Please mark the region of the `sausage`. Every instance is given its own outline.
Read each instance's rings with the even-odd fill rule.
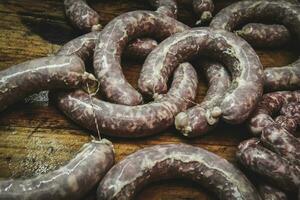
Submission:
[[[171,87],[168,93],[162,96],[153,102],[147,104],[135,106],[129,106],[109,103],[92,97],[93,106],[91,102],[89,95],[84,92],[79,90],[72,93],[61,92],[56,94],[54,99],[59,109],[63,111],[67,116],[77,123],[90,130],[96,131],[94,120],[96,118],[99,125],[100,132],[107,135],[119,137],[139,137],[156,134],[171,126],[174,122],[175,115],[192,105],[189,103],[195,100],[197,85],[198,81],[196,72],[191,65],[187,63],[183,63],[175,72]],[[93,111],[95,111],[95,116],[94,118]]]
[[[267,48],[280,47],[286,44],[291,40],[291,36],[290,33],[285,26],[281,25],[277,25],[275,24],[269,25],[258,23],[250,23],[246,25],[240,30],[236,31],[237,34],[243,38],[254,47],[263,48]]]
[[[292,32],[294,32],[298,39],[300,38],[300,30],[299,26],[300,20],[298,16],[299,14],[299,4],[294,3],[283,0],[259,0],[253,1],[249,0],[245,0],[234,3],[227,7],[221,10],[214,18],[210,23],[210,27],[228,30],[228,31],[232,31],[239,25],[243,22],[247,21],[248,22],[252,20],[272,20],[276,22],[281,23],[285,26]]]
[[[287,191],[296,191],[300,183],[300,171],[299,166],[295,165],[291,165],[284,159],[280,156],[270,150],[266,148],[261,145],[259,139],[253,138],[242,142],[238,147],[238,150],[236,155],[239,162],[243,164],[247,168],[253,171],[266,178],[270,181],[278,186],[278,187]]]
[[[256,109],[253,113],[249,120],[248,125],[250,129],[251,132],[255,135],[260,135],[262,131],[263,128],[271,124],[274,124],[274,121],[272,117],[278,112],[279,112],[282,106],[287,103],[292,102],[300,102],[300,91],[281,91],[277,92],[274,92],[263,95],[262,99],[259,103]]]
[[[205,23],[210,22],[212,18],[212,13],[214,10],[214,4],[212,0],[193,0],[192,5],[193,3],[193,9],[196,15],[199,16],[199,20],[195,23],[198,25]]]
[[[300,115],[300,102],[290,102],[292,103],[284,104],[282,107],[280,111],[280,114],[283,115],[291,117],[295,117]]]
[[[150,38],[143,38],[141,39],[137,39],[135,40],[127,46],[123,53],[124,53],[126,57],[135,59],[139,59],[144,60],[153,49],[157,47],[158,43],[154,40]]]
[[[259,193],[263,200],[288,200],[288,198],[286,194],[282,191],[266,183],[261,183],[263,184],[259,184],[258,189]]]
[[[291,90],[295,90],[300,88],[300,59],[299,59],[294,62],[288,65],[281,67],[274,67],[268,68],[264,70],[265,75],[264,88],[267,91]]]
[[[86,84],[88,84],[92,92],[96,91],[98,87],[97,81],[93,75],[86,72],[83,61],[75,55],[70,56],[55,56],[35,59],[33,60],[24,62],[13,66],[5,70],[0,71],[0,111],[4,110],[4,109],[29,95],[43,90],[54,89],[86,88]]]
[[[98,13],[94,10],[87,4],[86,0],[64,0],[64,3],[66,15],[69,19],[72,24],[77,28],[86,32],[94,31],[98,31],[102,29],[102,27],[100,23],[100,17]],[[157,12],[164,14],[165,14],[170,17],[176,18],[177,14],[177,5],[176,1],[172,0],[149,0],[149,1],[153,6],[157,8]]]
[[[279,125],[286,130],[291,134],[296,134],[296,131],[298,127],[300,124],[300,116],[290,116],[280,115],[275,118],[276,125],[277,124]]]
[[[261,141],[265,147],[267,147],[276,153],[290,162],[290,163],[299,165],[299,172],[300,170],[300,141],[292,135],[279,125],[278,124],[274,124],[269,126],[268,126],[263,129],[261,137]]]
[[[80,30],[87,32],[94,31],[98,31],[102,29],[102,27],[100,23],[100,17],[96,11],[95,11],[90,7],[88,5],[85,0],[64,0],[65,11],[66,15],[69,19],[73,26],[79,29]]]
[[[166,179],[175,178],[185,178],[196,182],[200,185],[214,192],[220,200],[228,199],[232,200],[236,199],[259,200],[260,198],[255,189],[250,182],[239,169],[235,167],[226,160],[210,152],[198,147],[194,147],[190,145],[182,144],[165,144],[163,145],[157,145],[142,149],[128,156],[114,166],[105,176],[102,180],[97,190],[97,200],[122,199],[126,200],[133,199],[137,192],[144,187],[150,182]]]
[[[75,54],[80,57],[83,61],[87,62],[88,60],[92,58],[97,41],[99,37],[100,33],[99,31],[95,31],[83,35],[76,38],[70,41],[63,46],[57,53],[57,55],[70,55]],[[127,57],[131,57],[137,59],[145,59],[148,54],[157,46],[157,42],[156,41],[149,38],[144,38],[142,39],[137,39],[132,42],[128,45],[124,51],[125,56]]]
[[[79,29],[86,32],[95,31],[95,33],[89,33],[81,39],[87,39],[91,41],[95,45],[93,41],[95,39],[96,43],[98,33],[102,28],[101,24],[99,23],[100,17],[96,11],[95,11],[87,5],[86,0],[65,0],[64,3],[67,17],[68,17],[73,25]],[[131,42],[133,43],[128,45],[127,50],[124,51],[125,54],[130,57],[137,56],[140,58],[144,59],[150,52],[153,49],[157,46],[157,42],[149,38],[144,38],[140,39],[134,40]],[[157,12],[164,14],[171,17],[176,18],[177,14],[177,6],[176,1],[172,0],[158,0],[160,1],[149,0],[152,4],[154,6],[157,8]],[[85,50],[79,52],[84,54]],[[64,47],[68,49],[68,46]]]
[[[87,60],[92,58],[94,51],[94,49],[100,33],[99,31],[93,31],[95,32],[91,32],[78,37],[68,42],[62,47],[59,50],[56,54],[57,55],[72,55],[74,54],[81,58],[85,63]]]
[[[300,12],[300,4],[291,2],[288,2],[284,0],[258,0],[254,1],[250,0],[246,0],[235,3],[221,10],[214,18],[210,23],[210,27],[220,29],[224,29],[228,31],[233,31],[237,26],[246,21],[248,22],[252,20],[256,21],[259,20],[268,20],[268,21],[282,24],[287,27],[289,31],[295,35],[297,40],[300,41],[300,20],[299,16]],[[299,71],[300,67],[300,57],[298,60],[289,65],[283,67],[277,68],[269,68],[265,70],[265,89],[269,91],[282,90],[292,90],[300,87],[300,75]]]
[[[260,140],[254,139],[246,141],[240,144],[237,156],[240,162],[247,167],[265,177],[273,183],[287,190],[296,190],[300,183],[300,140],[290,133],[295,133],[300,120],[296,106],[299,101],[299,91],[289,92],[291,91],[283,91],[281,92],[275,92],[264,95],[262,100],[250,121],[250,128],[256,134],[260,134],[262,132]],[[276,118],[275,121],[271,118],[280,111],[281,115]],[[293,117],[294,111],[296,111],[294,116]]]
[[[297,129],[300,124],[300,103],[298,102],[292,102],[290,103],[285,104],[281,107],[280,114],[280,115],[275,118],[275,122],[281,126],[282,127],[286,129],[289,133],[294,134],[295,134]]]
[[[215,62],[201,61],[199,65],[202,65],[210,85],[205,100],[201,103],[201,107],[196,106],[195,109],[190,110],[193,114],[200,119],[196,120],[188,114],[190,123],[192,124],[196,123],[196,125],[192,125],[192,127],[201,125],[197,130],[190,134],[187,130],[188,126],[184,124],[184,120],[180,120],[180,117],[176,117],[175,124],[178,129],[183,131],[184,134],[190,136],[196,132],[195,135],[199,132],[202,134],[206,132],[212,128],[212,124],[217,122],[218,118],[209,116],[206,113],[212,113],[209,109],[205,110],[205,113],[202,110],[211,107],[216,104],[216,101],[219,101],[222,96],[227,88],[230,82],[230,77],[225,68],[219,64]],[[86,36],[81,36],[71,41],[62,47],[58,53],[60,55],[69,55],[73,53],[77,55],[82,57],[83,60],[87,60],[91,55],[94,49],[98,33],[92,32],[85,35]],[[147,53],[141,55],[141,52],[146,52],[147,48],[150,52],[154,47],[156,43],[151,44],[154,40],[149,39],[149,47],[145,41],[138,39],[135,41],[140,41],[141,45],[134,46],[135,43],[129,44],[126,51],[123,53],[131,54],[131,56],[137,55],[142,58],[143,56],[147,56]],[[143,51],[141,47],[145,46]],[[213,66],[209,66],[211,62]],[[217,112],[213,112],[214,114]]]
[[[20,179],[0,180],[0,199],[19,200],[31,200],[50,199],[48,200],[57,199],[80,199],[95,186],[112,166],[114,163],[114,152],[112,143],[107,140],[100,141],[92,141],[84,145],[81,151],[71,160],[65,165],[54,171],[31,178],[23,180]]]
[[[240,123],[246,119],[255,107],[262,94],[263,80],[263,73],[262,66],[259,59],[254,51],[247,42],[234,34],[223,30],[219,30],[208,28],[195,28],[171,36],[163,42],[149,54],[143,66],[138,82],[138,87],[144,94],[151,95],[155,95],[155,93],[162,93],[166,91],[168,79],[173,70],[182,62],[184,62],[199,54],[209,54],[209,56],[221,61],[230,71],[232,75],[232,83],[230,87],[226,92],[220,105],[223,120],[232,123]]]
[[[142,103],[142,95],[135,90],[126,80],[121,70],[120,62],[122,51],[129,40],[140,37],[149,35],[153,35],[158,39],[163,39],[177,32],[180,32],[189,28],[189,27],[173,19],[151,11],[134,11],[132,12],[124,13],[113,20],[106,26],[100,34],[99,40],[100,42],[96,46],[94,56],[94,69],[96,76],[100,82],[101,89],[109,100],[115,103],[127,105],[136,105]]]
[[[156,8],[157,8],[156,12],[176,19],[177,18],[178,8],[176,0],[148,0],[150,4]]]
[[[229,87],[231,82],[230,76],[224,67],[220,63],[205,59],[204,61],[200,61],[198,65],[203,67],[204,73],[208,82],[209,87],[205,97],[201,103],[185,111],[178,114],[175,119],[175,125],[176,129],[181,131],[185,136],[190,137],[198,136],[206,133],[211,130],[218,121],[221,114],[219,107],[225,93]]]

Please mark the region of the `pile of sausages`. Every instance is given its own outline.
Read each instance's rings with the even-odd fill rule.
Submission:
[[[228,200],[287,199],[287,194],[295,196],[300,189],[300,141],[297,137],[296,131],[300,123],[300,59],[286,66],[264,69],[253,47],[262,48],[282,47],[294,39],[300,42],[300,4],[294,0],[246,0],[234,3],[213,16],[214,6],[212,0],[194,0],[190,3],[199,19],[195,24],[202,27],[192,28],[177,20],[178,7],[176,0],[149,0],[155,11],[138,10],[125,13],[115,18],[103,27],[98,13],[91,8],[85,0],[64,0],[66,15],[71,23],[85,34],[65,44],[54,56],[36,59],[13,66],[0,72],[0,111],[33,93],[43,90],[51,90],[50,94],[59,109],[68,117],[78,124],[93,132],[115,137],[134,138],[154,135],[174,125],[185,137],[194,137],[206,134],[216,127],[220,120],[230,124],[240,124],[246,122],[254,138],[244,141],[238,146],[237,159],[249,172],[258,174],[266,181],[258,187],[258,192],[241,170],[216,155],[201,148],[183,144],[158,145],[140,150],[128,156],[114,166],[114,151],[112,143],[105,139],[92,141],[84,146],[77,156],[57,170],[30,179],[6,180],[0,181],[0,199],[80,199],[98,184],[97,199],[133,199],[137,192],[151,182],[163,179],[183,178],[195,181],[212,192],[220,199]],[[138,89],[133,88],[127,81],[122,71],[121,60],[122,56],[145,60],[138,81]],[[199,105],[195,100],[198,82],[198,78],[194,67],[201,67],[206,77],[209,87],[204,99]],[[94,75],[86,72],[85,63],[92,60]],[[153,98],[151,102],[143,104],[145,98]],[[99,93],[104,96],[105,100],[98,98]],[[168,81],[173,80],[169,88]],[[245,25],[238,31],[240,25]]]

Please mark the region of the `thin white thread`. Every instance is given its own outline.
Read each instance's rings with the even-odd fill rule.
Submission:
[[[198,103],[189,99],[187,99],[183,97],[181,97],[175,94],[169,94],[167,93],[166,95],[172,96],[176,96],[175,97],[185,101],[188,102],[192,103],[192,104],[201,106],[202,105]],[[155,94],[155,92],[156,94],[155,89],[153,85],[152,93]],[[160,95],[165,95],[163,94],[157,94]]]
[[[95,111],[93,102],[90,90],[88,83],[86,83],[87,88],[88,90],[88,94],[90,101],[92,109],[94,120],[94,121],[96,128],[99,140],[101,140],[101,135],[100,133],[98,121],[97,122]]]
[[[192,104],[201,106],[202,105],[198,103],[189,99],[187,99],[183,97],[177,96],[179,95],[172,94],[171,95],[175,96],[175,97],[188,102],[192,103]]]

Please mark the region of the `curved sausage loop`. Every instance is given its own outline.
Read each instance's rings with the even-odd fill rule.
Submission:
[[[99,33],[102,27],[100,23],[100,17],[97,12],[87,5],[86,0],[65,0],[64,2],[66,15],[74,26],[80,30],[87,32],[94,31]],[[149,51],[157,46],[157,42],[149,38],[141,38],[143,39],[133,40],[132,42],[124,52],[127,56],[137,58],[134,56],[139,56],[137,57],[143,59],[151,52]],[[152,5],[157,8],[156,12],[167,15],[167,16],[175,18],[177,17],[177,4],[175,0],[158,0],[160,1],[149,0]],[[92,32],[89,36],[90,38],[93,37]],[[94,34],[95,35],[98,33]]]
[[[93,102],[96,102],[100,111],[95,113],[99,121],[101,132],[105,131],[113,135],[123,137],[140,137],[144,135],[154,134],[164,129],[173,123],[174,117],[177,113],[186,109],[194,99],[196,94],[197,81],[197,75],[193,68],[187,63],[181,66],[175,74],[174,80],[171,89],[167,95],[159,95],[156,101],[148,105],[130,107],[112,104],[93,98]],[[89,96],[81,90],[73,93],[61,93],[58,98],[53,99],[58,102],[58,106],[66,115],[70,116],[76,122],[89,129],[96,131],[96,127],[90,122],[94,120],[91,108]],[[85,61],[90,58],[95,46],[96,39],[98,34],[94,31],[74,39],[63,46],[58,53],[61,55],[70,55],[75,54],[82,57],[81,58]],[[102,110],[107,110],[111,115],[107,116]],[[130,108],[134,109],[130,113]],[[153,110],[156,112],[147,112]],[[136,114],[136,119],[135,116],[129,117]],[[140,116],[146,117],[144,118],[138,117]],[[133,121],[139,119],[135,122]]]
[[[97,192],[97,200],[104,200],[121,199],[128,200],[133,199],[137,192],[144,187],[150,182],[173,178],[185,178],[196,182],[212,191],[222,200],[233,200],[237,199],[258,200],[260,199],[255,189],[250,182],[239,169],[236,168],[226,160],[212,153],[201,148],[183,144],[168,144],[166,145],[158,145],[142,149],[128,156],[114,166],[105,176],[100,183]]]
[[[70,56],[56,56],[40,58],[15,65],[7,69],[0,71],[0,111],[6,109],[7,107],[33,93],[51,89],[63,89],[82,88],[87,89],[85,84],[88,84],[92,93],[98,90],[98,83],[94,76],[86,72],[83,61],[76,55]]]
[[[177,32],[181,32],[190,28],[174,19],[151,11],[132,11],[118,16],[107,25],[105,27],[101,33],[98,41],[100,41],[96,46],[94,56],[94,68],[96,76],[100,83],[101,90],[109,100],[115,103],[127,105],[136,105],[142,103],[142,95],[135,90],[126,80],[122,71],[120,63],[123,50],[128,42],[133,39],[148,35],[152,35],[156,37],[156,39],[163,39]]]
[[[300,102],[300,91],[278,91],[280,92],[276,92],[265,94],[250,118],[248,124],[249,127],[251,132],[255,135],[260,135],[264,127],[268,126],[275,123],[272,117],[278,112],[279,112],[282,106],[290,102]]]
[[[202,67],[208,83],[209,88],[208,89],[204,99],[200,104],[178,114],[175,119],[175,125],[176,129],[181,131],[184,136],[191,137],[195,137],[206,133],[214,128],[222,114],[219,107],[224,95],[229,87],[231,83],[231,79],[229,74],[224,67],[220,63],[211,61],[206,58],[205,61],[201,61],[196,64]]]
[[[223,66],[216,62],[208,61],[206,57],[205,61],[201,60],[196,65],[202,66],[207,79],[209,83],[209,88],[205,98],[200,105],[190,109],[186,112],[183,112],[176,117],[175,124],[177,129],[183,132],[186,136],[191,137],[203,134],[207,132],[213,128],[214,124],[216,124],[220,116],[218,113],[218,109],[212,110],[215,106],[219,104],[225,92],[228,88],[230,83],[230,76],[226,70]],[[61,48],[57,54],[62,55],[68,55],[75,54],[81,57],[85,62],[92,56],[99,33],[100,32],[92,32],[74,39],[66,44]],[[138,43],[129,44],[124,52],[127,55],[143,58],[149,54],[145,52],[151,52],[158,44],[153,40],[144,40],[137,39],[140,43],[140,45],[134,45]],[[207,118],[211,112],[214,113],[213,117]]]
[[[100,131],[101,133],[118,137],[141,137],[158,133],[173,125],[175,116],[180,112],[187,109],[195,99],[198,80],[196,72],[191,65],[187,63],[183,63],[175,72],[171,87],[167,94],[161,95],[153,102],[147,104],[135,106],[129,106],[109,103],[92,97],[93,105],[90,104],[90,98],[88,94],[80,90],[70,93],[63,92],[56,94],[56,101],[59,108],[61,110],[70,118],[77,123],[90,130],[96,131],[94,120],[96,116],[98,122]],[[95,117],[94,118],[93,111],[95,111]]]
[[[199,18],[199,19],[196,23],[196,25],[199,25],[210,22],[213,16],[212,14],[214,10],[214,5],[213,0],[193,0],[192,5],[193,3],[193,9],[195,13]]]
[[[278,25],[274,24],[270,25],[258,23],[250,23],[246,25],[240,30],[234,32],[236,33],[243,38],[254,47],[263,48],[269,48],[280,47],[286,44],[290,41],[291,41],[291,35],[289,31],[286,27],[282,25]]]
[[[262,100],[259,104],[257,109],[254,113],[254,115],[250,120],[249,126],[254,134],[261,134],[260,140],[256,139],[247,140],[241,143],[238,148],[237,157],[240,162],[248,168],[264,177],[277,186],[287,191],[296,191],[300,184],[300,140],[291,134],[295,132],[300,123],[299,107],[300,93],[299,91],[289,92],[291,91],[284,91],[280,92],[275,92],[264,95]],[[279,113],[279,110],[281,115],[277,117],[275,121],[272,118],[274,114]]]
[[[289,31],[295,35],[298,41],[300,41],[300,4],[291,2],[288,2],[284,0],[258,0],[254,1],[250,0],[246,0],[235,3],[223,9],[215,16],[210,24],[210,27],[218,29],[224,29],[228,31],[232,31],[243,22],[248,22],[252,20],[274,20],[274,22],[282,24],[287,27]],[[277,68],[268,68],[265,73],[265,89],[270,91],[281,90],[292,90],[300,87],[300,59],[291,64],[283,67]]]
[[[241,123],[247,118],[258,102],[262,94],[263,84],[263,72],[261,63],[257,55],[248,43],[234,34],[223,30],[219,30],[208,28],[197,28],[174,34],[165,40],[149,54],[143,66],[138,82],[139,89],[144,93],[150,95],[166,92],[168,79],[171,74],[179,64],[186,61],[199,54],[203,54],[216,59],[223,63],[229,70],[232,76],[232,82],[229,89],[226,92],[220,105],[223,119],[230,123]]]
[[[268,144],[265,148],[265,143],[261,143],[258,139],[254,138],[254,139],[247,140],[241,143],[238,147],[237,155],[237,159],[247,168],[255,172],[269,180],[271,183],[275,184],[280,188],[287,191],[296,191],[300,183],[300,173],[299,166],[292,164],[284,157],[269,149],[268,148]],[[278,138],[272,143],[278,147],[282,144],[276,144],[276,142],[281,141],[280,137],[276,137]],[[297,140],[296,138],[293,139]]]
[[[300,141],[294,136],[288,132],[278,124],[274,124],[264,128],[261,137],[261,141],[265,147],[266,147],[279,155],[283,158],[284,158],[291,163],[295,164],[300,166]],[[300,173],[300,168],[299,171]],[[300,183],[300,178],[299,181]]]
[[[93,141],[84,145],[81,151],[71,160],[64,166],[56,170],[33,178],[21,180],[22,179],[0,180],[0,199],[6,199],[17,200],[21,199],[26,200],[55,199],[59,200],[66,199],[80,199],[95,186],[112,166],[114,163],[114,152],[112,143],[104,139],[100,141]]]

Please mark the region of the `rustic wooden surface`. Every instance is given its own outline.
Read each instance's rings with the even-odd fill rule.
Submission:
[[[4,178],[11,177],[26,177],[46,172],[55,169],[73,157],[82,145],[91,139],[90,133],[65,118],[47,99],[42,99],[18,103],[0,114],[0,177]],[[71,27],[65,17],[62,0],[1,0],[0,5],[0,69],[4,69],[12,65],[27,60],[55,53],[60,46],[80,34]],[[231,126],[222,124],[212,133],[204,137],[189,140],[184,138],[173,128],[153,137],[132,140],[108,138],[114,143],[117,161],[129,154],[139,149],[147,146],[165,143],[177,143],[182,142],[205,148],[223,157],[236,164],[234,156],[238,142],[250,137],[245,125]],[[190,199],[215,199],[205,189],[201,188],[190,182],[181,180],[172,180],[153,184],[142,191],[137,198],[150,200],[159,199],[169,200]],[[144,1],[124,0],[104,0],[98,1],[94,0],[89,3],[100,13],[102,23],[105,24],[118,15],[128,11],[140,9],[151,9]],[[265,67],[278,66],[288,63],[296,59],[296,53],[288,48],[284,48],[279,50],[257,51]],[[124,71],[128,79],[135,87],[141,64],[128,61],[124,62]],[[195,21],[195,17],[191,11],[191,5],[180,3],[179,20],[192,26]],[[200,76],[200,82],[197,101],[200,102],[205,94],[207,88],[204,81]],[[234,1],[216,0],[216,11]]]

